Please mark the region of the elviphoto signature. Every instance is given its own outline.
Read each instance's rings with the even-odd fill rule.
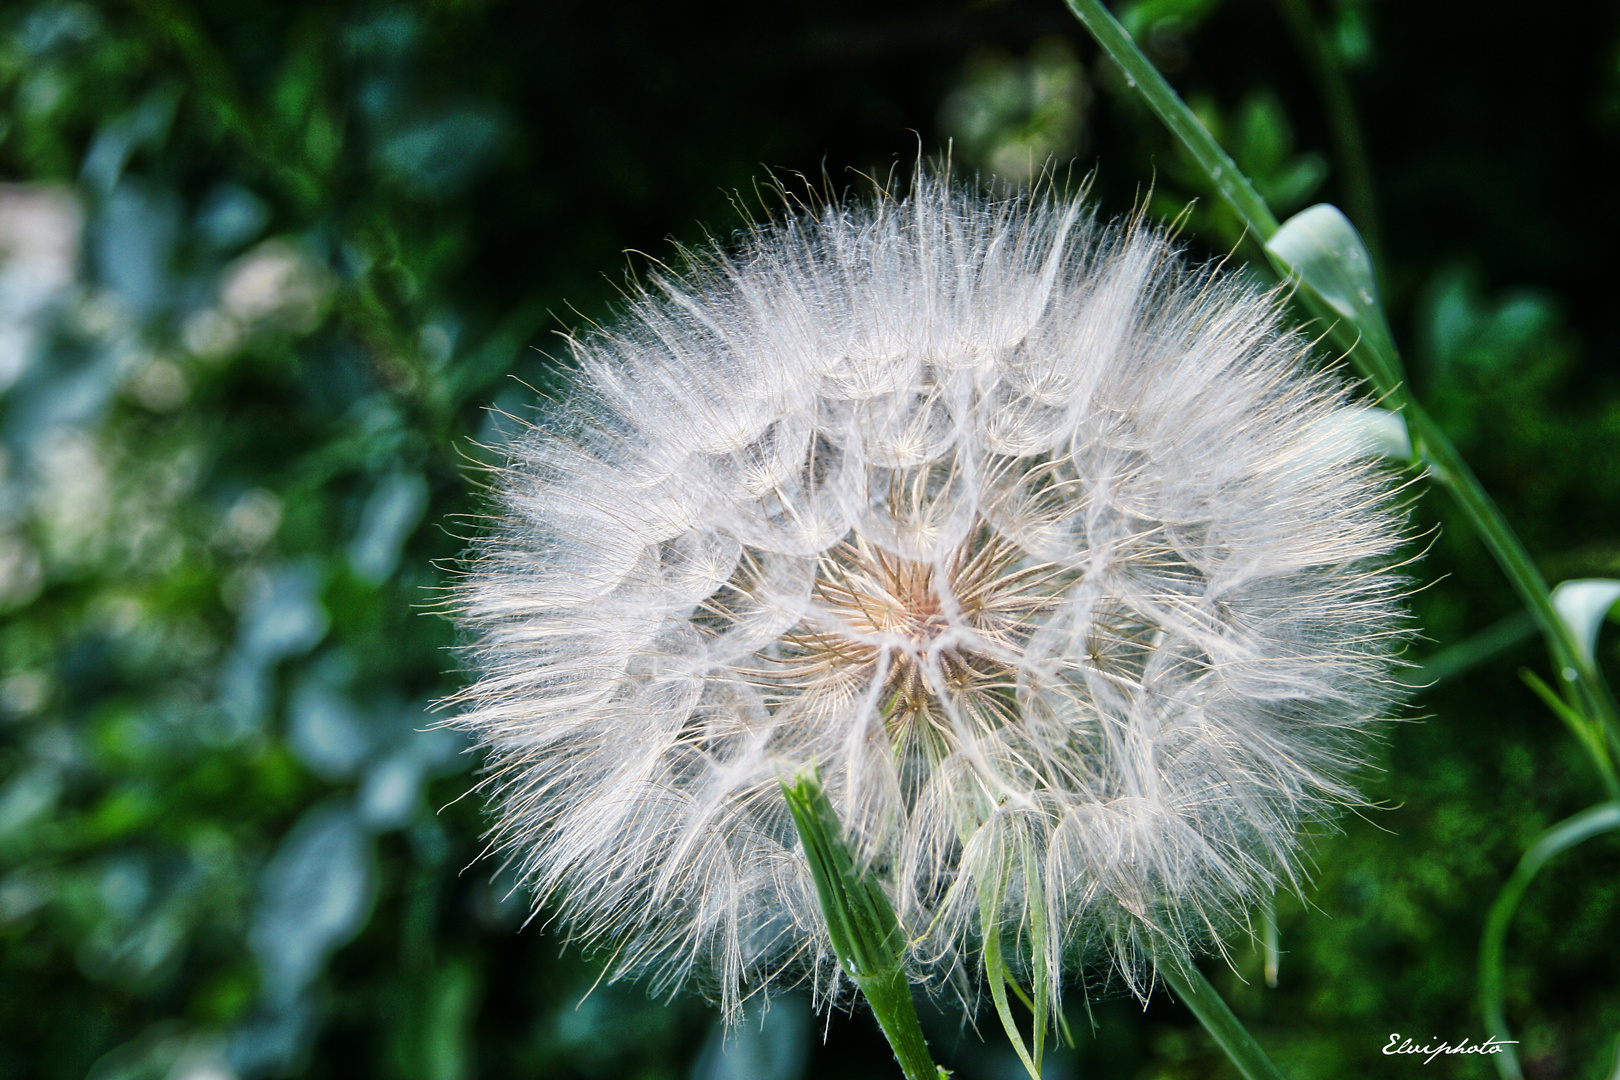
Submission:
[[[1473,1042],[1465,1039],[1455,1044],[1443,1041],[1433,1044],[1420,1044],[1409,1038],[1403,1038],[1399,1032],[1392,1032],[1387,1043],[1382,1049],[1383,1055],[1418,1054],[1427,1055],[1423,1063],[1427,1065],[1438,1055],[1472,1054],[1494,1055],[1503,1052],[1504,1047],[1517,1044],[1519,1040],[1507,1040],[1488,1038],[1483,1042]]]

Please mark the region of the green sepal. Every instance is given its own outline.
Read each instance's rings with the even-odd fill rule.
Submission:
[[[950,1072],[932,1063],[912,1000],[910,981],[903,962],[904,933],[880,883],[869,869],[858,867],[843,839],[843,828],[814,768],[779,783],[803,845],[837,960],[871,1006],[907,1080],[945,1080]]]

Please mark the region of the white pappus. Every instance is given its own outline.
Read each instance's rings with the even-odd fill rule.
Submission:
[[[1166,236],[1136,220],[1098,225],[1079,199],[1052,192],[995,200],[924,178],[907,193],[797,208],[638,287],[616,322],[569,340],[576,388],[506,449],[490,525],[477,539],[454,601],[476,677],[455,720],[486,748],[495,845],[572,935],[605,951],[611,977],[643,975],[661,990],[696,984],[734,1015],[745,996],[809,977],[825,996],[839,986],[822,914],[777,777],[817,765],[858,857],[880,877],[907,934],[907,964],[917,982],[971,986],[992,933],[1021,980],[1040,979],[1054,1008],[1064,973],[1114,971],[1144,994],[1157,964],[1178,963],[1244,925],[1253,905],[1298,882],[1302,831],[1358,797],[1347,782],[1368,728],[1396,704],[1390,668],[1406,634],[1394,554],[1404,537],[1389,478],[1337,419],[1346,390],[1308,364],[1309,343],[1281,323],[1278,296],[1182,259]]]

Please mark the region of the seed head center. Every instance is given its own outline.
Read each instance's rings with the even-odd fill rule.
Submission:
[[[1066,582],[1049,565],[1032,565],[1024,552],[984,524],[938,563],[901,558],[855,533],[821,555],[813,593],[815,612],[784,638],[774,664],[774,685],[788,693],[859,693],[881,674],[879,695],[886,724],[897,743],[927,731],[949,743],[953,711],[978,726],[997,727],[1010,715],[1007,705],[1016,682],[1016,657],[1037,619],[1052,606]]]

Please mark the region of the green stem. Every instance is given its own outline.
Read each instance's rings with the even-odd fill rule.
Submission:
[[[1505,1019],[1503,1004],[1503,959],[1506,935],[1513,916],[1531,881],[1549,859],[1591,837],[1620,828],[1620,802],[1609,802],[1589,808],[1548,829],[1530,847],[1492,905],[1480,946],[1479,965],[1479,1003],[1485,1026],[1491,1038],[1508,1044],[1494,1058],[1502,1080],[1521,1080],[1522,1074]]]
[[[1229,203],[1261,241],[1270,237],[1279,226],[1266,203],[1246,177],[1136,45],[1125,29],[1098,0],[1065,0],[1070,10],[1085,26],[1124,73],[1130,86],[1138,92],[1194,159],[1218,194]]]
[[[1297,281],[1294,297],[1327,327],[1327,336],[1390,406],[1404,415],[1415,448],[1436,480],[1449,489],[1541,629],[1562,691],[1571,704],[1601,724],[1611,745],[1620,748],[1620,715],[1594,664],[1582,655],[1571,632],[1553,607],[1547,584],[1512,529],[1441,428],[1413,398],[1403,380],[1400,362],[1381,327],[1360,314],[1348,315],[1331,308],[1325,299],[1272,255],[1280,273]],[[1262,198],[1099,0],[1066,0],[1067,4],[1122,70],[1141,96],[1178,139],[1216,191],[1262,242],[1271,238],[1280,227]]]
[[[1521,608],[1458,643],[1439,650],[1422,662],[1418,668],[1408,673],[1404,680],[1413,689],[1424,690],[1455,677],[1476,666],[1496,657],[1534,635],[1537,628],[1534,620],[1528,611]]]
[[[1529,688],[1562,720],[1588,753],[1600,775],[1609,798],[1620,801],[1620,776],[1616,772],[1611,752],[1600,727],[1592,722],[1582,713],[1566,704],[1557,693],[1529,669],[1520,669],[1520,676]]]
[[[780,784],[801,840],[838,961],[870,1005],[907,1080],[938,1080],[946,1074],[932,1062],[916,1013],[902,955],[903,933],[879,881],[867,870],[858,867],[843,840],[843,828],[814,768]]]
[[[1553,606],[1549,586],[1518,537],[1438,424],[1407,394],[1403,394],[1403,410],[1416,452],[1429,463],[1431,474],[1450,491],[1468,517],[1542,632],[1556,675],[1567,698],[1585,714],[1598,720],[1614,739],[1617,727],[1614,702],[1592,662],[1583,657],[1570,629]]]
[[[939,1080],[942,1071],[933,1062],[915,1012],[909,980],[902,969],[854,980],[873,1011],[885,1036],[889,1042],[906,1080]]]
[[[1282,1075],[1202,973],[1189,960],[1185,970],[1170,962],[1159,970],[1159,974],[1172,989],[1176,997],[1188,1007],[1247,1080],[1282,1080]]]

